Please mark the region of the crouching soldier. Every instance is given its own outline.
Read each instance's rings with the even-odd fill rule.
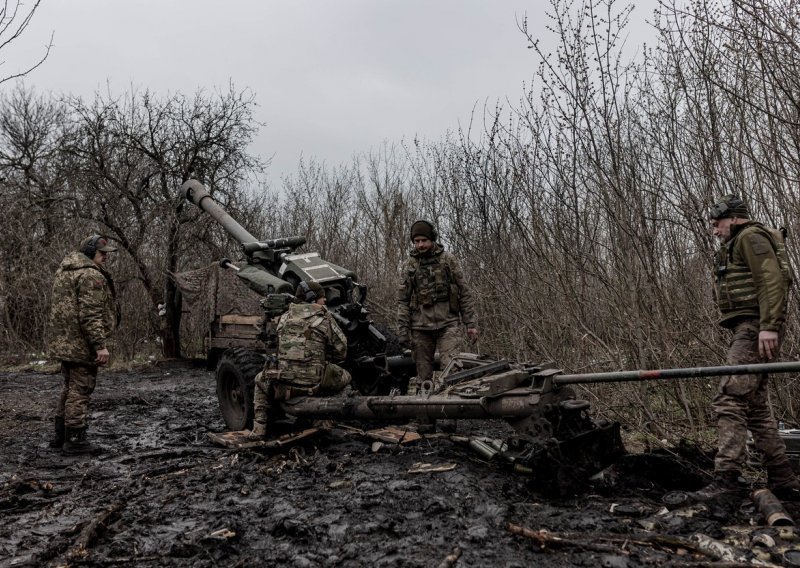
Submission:
[[[351,376],[347,371],[332,361],[344,361],[347,351],[347,338],[326,307],[326,299],[323,287],[317,282],[301,282],[296,291],[297,303],[290,304],[288,311],[282,315],[277,325],[278,345],[278,356],[277,369],[270,368],[268,363],[264,370],[256,376],[255,384],[253,437],[264,437],[267,433],[268,416],[273,404],[298,396],[330,395],[339,392],[351,382]]]

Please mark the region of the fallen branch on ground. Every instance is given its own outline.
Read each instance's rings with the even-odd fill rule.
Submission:
[[[461,550],[459,547],[455,547],[449,555],[447,555],[439,565],[438,568],[451,568],[456,565],[457,562],[461,555]]]
[[[756,564],[766,566],[773,565],[755,560],[742,563],[741,559],[721,558],[720,551],[705,545],[703,538],[695,542],[687,539],[667,535],[645,534],[640,534],[625,536],[601,535],[588,533],[580,535],[564,535],[543,530],[535,530],[509,523],[507,529],[513,534],[526,537],[538,543],[539,547],[543,549],[549,546],[555,548],[574,548],[596,552],[623,554],[629,554],[628,547],[632,545],[651,547],[660,547],[672,551],[679,549],[716,560],[724,560],[724,564],[714,563],[713,566],[723,566],[730,568],[736,566]],[[743,557],[746,551],[739,551]],[[727,546],[730,550],[734,550],[734,547]],[[611,544],[601,544],[602,541]]]
[[[83,558],[87,556],[89,547],[93,544],[99,533],[106,526],[106,522],[109,518],[123,507],[123,502],[116,502],[108,507],[100,513],[82,529],[75,544],[67,553],[67,558]]]

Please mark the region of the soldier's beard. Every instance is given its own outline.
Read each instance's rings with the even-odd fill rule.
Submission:
[[[723,244],[729,241],[731,237],[731,234],[730,229],[727,233],[714,235],[715,238],[722,244]]]

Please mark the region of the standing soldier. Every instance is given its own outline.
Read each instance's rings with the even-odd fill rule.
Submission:
[[[417,379],[421,383],[432,379],[435,354],[438,348],[443,369],[459,351],[463,336],[460,324],[465,325],[467,335],[473,343],[478,337],[473,299],[458,262],[456,258],[437,243],[437,231],[429,221],[419,220],[411,226],[410,237],[414,247],[404,267],[403,278],[398,291],[398,324],[401,343],[411,346],[416,367]]]
[[[742,365],[766,362],[777,357],[786,314],[790,276],[782,234],[750,220],[747,208],[741,199],[729,194],[711,208],[710,217],[714,236],[722,243],[716,258],[715,296],[721,313],[720,325],[732,331],[727,357],[727,364]],[[711,500],[726,494],[734,494],[740,491],[739,479],[745,459],[747,428],[752,432],[757,449],[762,453],[768,476],[768,487],[781,499],[800,500],[800,482],[795,476],[786,455],[785,445],[778,432],[768,402],[768,378],[766,374],[724,377],[712,405],[718,420],[718,450],[715,460],[714,481],[694,494],[698,500]]]
[[[300,303],[290,303],[288,311],[281,316],[276,328],[278,339],[278,370],[274,371],[266,368],[255,378],[253,437],[260,438],[266,436],[269,409],[272,401],[288,400],[294,396],[312,396],[318,394],[330,394],[341,391],[351,382],[351,377],[347,370],[328,360],[343,361],[347,353],[347,338],[326,307],[326,298],[323,287],[317,282],[301,282],[297,288],[295,296]]]
[[[95,234],[83,240],[77,252],[71,252],[65,257],[56,273],[53,287],[50,326],[51,333],[49,347],[49,356],[60,361],[64,382],[62,391],[56,407],[55,420],[55,437],[50,444],[51,448],[62,447],[65,453],[86,453],[92,450],[86,438],[87,419],[90,397],[95,388],[98,366],[107,364],[110,358],[109,343],[118,318],[113,279],[105,268],[109,253],[118,250],[108,244],[107,239]]]

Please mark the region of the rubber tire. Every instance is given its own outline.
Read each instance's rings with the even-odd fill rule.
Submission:
[[[263,354],[244,348],[233,348],[225,351],[220,358],[216,373],[217,396],[224,422],[230,431],[239,431],[252,428],[254,411],[253,404],[255,376],[262,370],[266,359]]]

